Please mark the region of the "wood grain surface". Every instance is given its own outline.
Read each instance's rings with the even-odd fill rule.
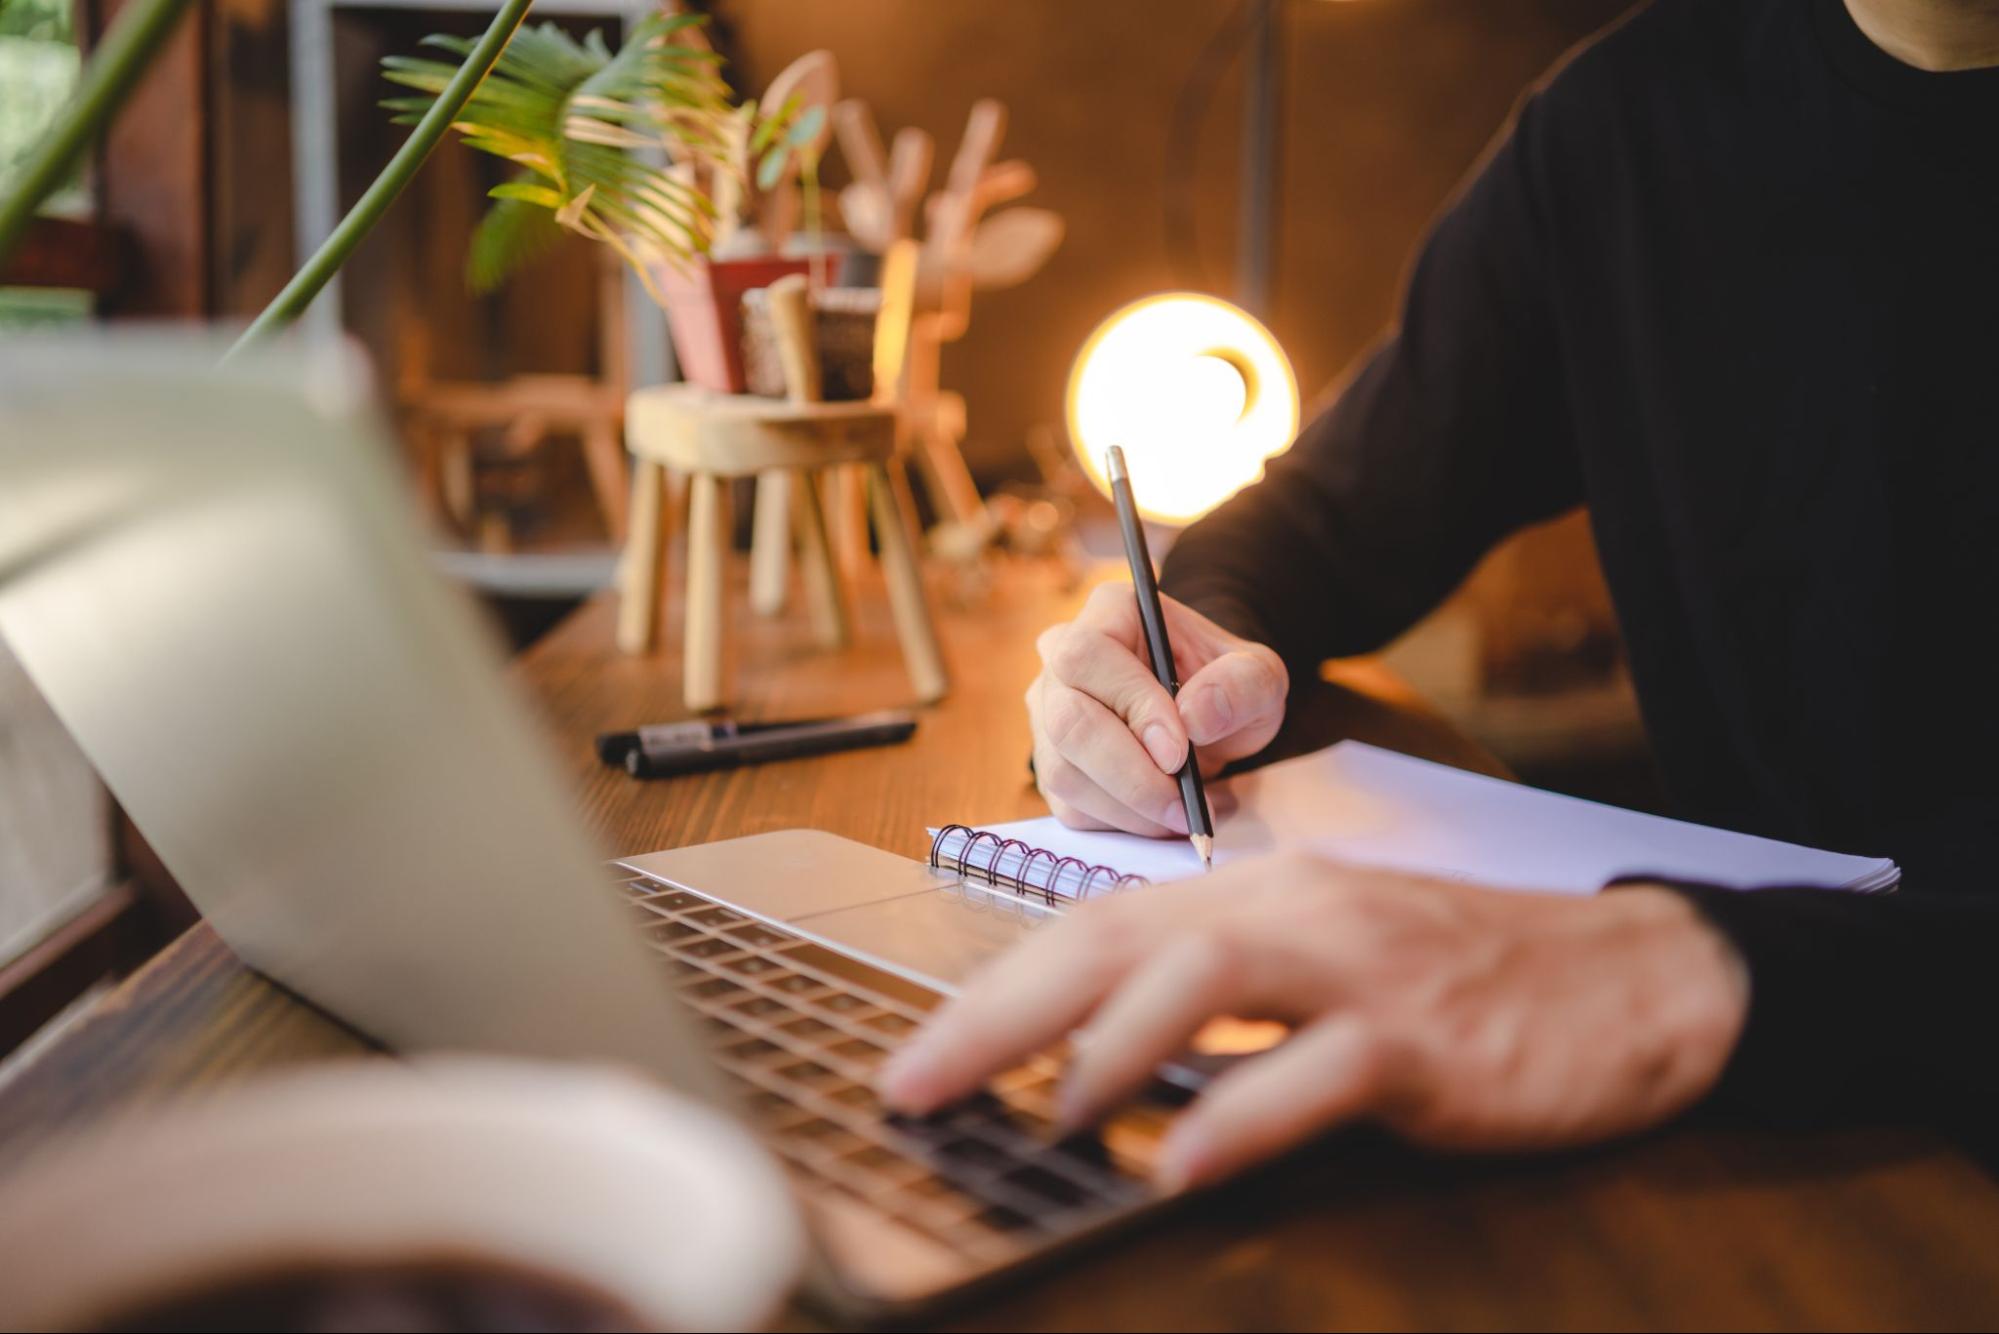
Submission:
[[[1999,1188],[1960,1151],[1924,1133],[1879,1131],[1795,1136],[1687,1123],[1635,1143],[1553,1159],[1494,1163],[1421,1158],[1366,1132],[1350,1132],[1105,1246],[964,1302],[943,1323],[962,1329],[1606,1328],[1978,1328],[1999,1322]],[[1034,671],[1033,635],[1074,601],[1047,568],[1010,567],[978,608],[946,609],[940,621],[957,688],[904,746],[644,784],[599,767],[588,746],[595,732],[681,716],[676,652],[624,659],[611,650],[612,607],[594,602],[524,657],[517,674],[573,778],[581,812],[610,851],[634,851],[804,824],[915,854],[925,821],[1013,819],[1039,810],[1024,768],[1028,737],[1018,698]],[[205,926],[180,940],[0,1089],[0,1169],[53,1136],[175,1096],[197,1095],[266,1069],[369,1050],[360,1038],[244,969]],[[805,623],[741,623],[742,717],[795,716],[897,705],[908,689],[880,596],[863,597],[855,647],[834,657],[815,651]],[[1344,733],[1487,771],[1496,764],[1375,670],[1359,667],[1310,697],[1292,748]]]

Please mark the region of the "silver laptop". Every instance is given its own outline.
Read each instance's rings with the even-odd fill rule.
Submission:
[[[589,845],[471,607],[434,577],[370,410],[366,379],[349,354],[262,355],[216,369],[220,345],[204,337],[96,334],[0,342],[0,631],[207,920],[251,966],[395,1049],[471,1049],[628,1063],[751,1120],[788,1169],[818,1246],[809,1295],[843,1310],[920,1306],[1119,1223],[1158,1202],[1145,1179],[1166,1111],[1138,1107],[1089,1140],[1050,1142],[1050,1069],[1016,1070],[976,1101],[925,1121],[888,1116],[870,1093],[870,1076],[939,997],[918,979],[948,979],[1027,928],[1002,914],[976,915],[941,933],[928,915],[953,907],[923,864],[818,832],[794,831],[637,857],[608,870]]]

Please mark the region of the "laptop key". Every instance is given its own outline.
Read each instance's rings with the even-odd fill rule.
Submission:
[[[1014,1159],[1002,1149],[983,1139],[963,1137],[944,1141],[936,1146],[940,1154],[956,1163],[997,1170],[1007,1167]]]
[[[1056,1206],[1071,1208],[1092,1202],[1093,1193],[1068,1178],[1040,1167],[1030,1166],[1012,1170],[1000,1178],[1003,1182]]]
[[[864,1170],[874,1171],[896,1164],[907,1164],[907,1159],[878,1144],[864,1143],[860,1147],[848,1152],[845,1156],[848,1161]]]
[[[763,1039],[754,1037],[744,1037],[721,1048],[719,1055],[726,1062],[741,1064],[760,1062],[782,1053],[784,1049]]]
[[[878,1099],[870,1088],[861,1084],[849,1083],[827,1094],[830,1099],[845,1105],[857,1108],[873,1107],[878,1105]]]
[[[918,1117],[900,1113],[890,1113],[884,1119],[887,1126],[899,1135],[918,1142],[932,1144],[958,1137],[959,1133],[940,1115]]]
[[[844,1137],[832,1151],[837,1152],[846,1146],[846,1140],[853,1140],[852,1136],[839,1124],[821,1117],[815,1117],[786,1128],[784,1134],[786,1138],[810,1141],[826,1146],[833,1143],[836,1137]]]
[[[742,986],[725,978],[697,974],[683,984],[683,989],[693,996],[703,1000],[720,1002],[734,1000],[748,994]]]
[[[1037,1228],[1038,1224],[1036,1219],[1027,1214],[1004,1205],[990,1205],[976,1213],[970,1221],[983,1228],[996,1232],[1011,1233]]]
[[[886,1061],[889,1054],[887,1050],[872,1043],[852,1038],[846,1038],[823,1049],[826,1056],[856,1067],[864,1072],[871,1073]]]
[[[801,1060],[777,1067],[776,1073],[780,1079],[815,1090],[846,1082],[837,1072],[826,1066],[810,1061]]]

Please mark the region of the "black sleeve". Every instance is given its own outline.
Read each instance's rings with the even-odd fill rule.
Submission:
[[[1913,888],[1875,896],[1803,888],[1738,892],[1698,886],[1675,886],[1735,945],[1748,967],[1751,996],[1746,1028],[1710,1103],[1722,1109],[1780,1125],[1923,1120],[1987,1138],[1999,1120],[1999,1065],[1990,1058],[1990,1028],[1999,1011],[1999,894],[1925,893]]]
[[[1513,530],[1579,504],[1582,490],[1565,419],[1557,339],[1544,278],[1544,230],[1536,211],[1536,102],[1530,101],[1428,236],[1408,286],[1399,324],[1260,480],[1182,534],[1163,565],[1163,588],[1234,631],[1270,645],[1295,666],[1378,647],[1435,607],[1494,543]]]

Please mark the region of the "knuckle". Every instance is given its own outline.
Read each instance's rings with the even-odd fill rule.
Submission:
[[[1364,1010],[1355,1014],[1352,1053],[1360,1079],[1375,1092],[1375,1101],[1386,1110],[1409,1115],[1417,1113],[1435,1090],[1437,1076],[1456,1062],[1440,1061],[1433,1042],[1421,1038],[1410,1026]]]
[[[1389,1062],[1391,1049],[1387,1035],[1379,1019],[1360,1009],[1347,1018],[1349,1053],[1358,1082],[1370,1085],[1376,1084]]]
[[[1086,599],[1085,608],[1091,614],[1100,616],[1104,614],[1119,611],[1131,600],[1130,586],[1114,581],[1099,584]]]
[[[1023,693],[1023,701],[1032,727],[1038,734],[1046,700],[1056,685],[1044,671],[1034,677]]]
[[[1272,859],[1272,884],[1288,892],[1310,885],[1319,890],[1338,890],[1337,882],[1318,884],[1329,880],[1327,874],[1328,864],[1314,854],[1304,849],[1292,848],[1279,851]]]
[[[1050,792],[1044,782],[1042,789],[1049,806],[1051,814],[1061,823],[1072,828],[1083,828],[1088,826],[1089,822],[1081,812]]]
[[[1041,729],[1053,749],[1063,754],[1071,754],[1089,728],[1091,720],[1089,710],[1078,693],[1066,688],[1049,693],[1042,701]]]
[[[1281,657],[1266,645],[1252,643],[1247,646],[1246,659],[1249,664],[1253,683],[1261,687],[1267,693],[1282,694],[1288,687],[1288,672]]]
[[[1128,696],[1117,710],[1127,720],[1133,732],[1140,732],[1148,724],[1155,722],[1167,723],[1176,733],[1184,730],[1173,696],[1152,682],[1148,674],[1144,681],[1135,683]]]
[[[1231,657],[1230,670],[1224,675],[1222,683],[1234,702],[1246,709],[1265,710],[1274,699],[1282,697],[1289,680],[1280,661],[1273,652],[1261,646],[1252,645],[1236,651]]]
[[[1044,664],[1050,664],[1059,644],[1074,628],[1073,622],[1065,622],[1049,626],[1038,635],[1036,641],[1036,650]]]
[[[1038,784],[1043,795],[1051,801],[1072,805],[1089,786],[1087,778],[1077,767],[1058,756],[1051,756],[1046,763],[1037,763]]]
[[[1122,940],[1127,933],[1127,925],[1131,911],[1131,903],[1122,896],[1113,894],[1105,897],[1090,899],[1067,914],[1067,920],[1074,923],[1074,930],[1092,941],[1103,942]]]
[[[1108,929],[1114,915],[1115,901],[1114,897],[1087,900],[1069,912],[1068,917],[1074,932],[1085,935],[1098,935]]]
[[[1270,910],[1318,929],[1350,933],[1364,915],[1352,882],[1336,865],[1307,850],[1287,850],[1275,854],[1270,863],[1270,873],[1262,883]]]
[[[1043,655],[1050,672],[1059,679],[1073,682],[1086,672],[1108,642],[1104,637],[1074,626],[1065,627],[1065,632],[1052,640]]]
[[[1243,943],[1225,931],[1212,931],[1189,936],[1179,946],[1184,965],[1198,988],[1231,990],[1250,976],[1251,962]]]

